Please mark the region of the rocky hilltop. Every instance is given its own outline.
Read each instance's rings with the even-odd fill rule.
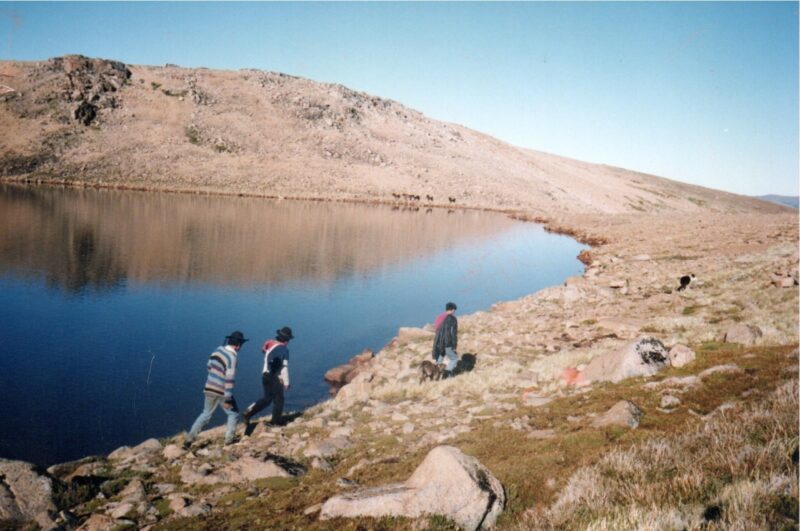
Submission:
[[[433,328],[399,329],[397,337],[378,353],[364,352],[327,376],[342,386],[332,400],[290,415],[286,426],[272,426],[261,420],[235,444],[223,447],[221,428],[208,429],[190,449],[183,449],[184,433],[41,470],[26,463],[0,460],[0,525],[92,530],[111,529],[797,529],[798,518],[798,213],[776,205],[626,171],[519,149],[454,125],[437,123],[394,102],[278,74],[128,66],[76,57],[35,64],[2,63],[10,85],[0,106],[0,125],[14,134],[0,138],[3,178],[126,187],[394,202],[420,202],[511,210],[517,218],[546,221],[548,229],[572,235],[593,247],[581,253],[586,272],[557,286],[459,318],[459,350],[475,363],[452,379],[421,379],[421,363],[429,359]]]
[[[192,190],[304,198],[326,198],[464,206],[549,213],[553,211],[615,213],[665,211],[779,211],[777,207],[761,201],[613,167],[582,162],[544,153],[518,148],[460,126],[433,120],[396,102],[354,91],[340,85],[319,83],[279,73],[254,70],[233,71],[125,65],[116,61],[69,56],[36,63],[1,62],[0,127],[5,133],[0,140],[0,177],[6,179],[51,181],[170,190]]]

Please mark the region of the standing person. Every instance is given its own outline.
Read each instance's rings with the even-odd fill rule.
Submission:
[[[262,410],[273,402],[272,416],[271,423],[275,425],[280,425],[284,401],[284,390],[288,390],[290,385],[288,368],[289,354],[287,343],[294,338],[291,329],[286,326],[276,331],[276,337],[265,342],[262,349],[265,355],[262,377],[263,397],[249,406],[243,414],[244,422],[249,423],[251,417]]]
[[[447,358],[447,366],[442,374],[442,378],[451,377],[458,362],[458,356],[456,352],[457,344],[457,320],[454,314],[457,308],[456,304],[452,302],[448,302],[444,313],[437,318],[434,324],[436,328],[432,354],[438,364],[442,364]]]
[[[199,433],[208,423],[217,407],[221,405],[228,418],[225,439],[225,445],[232,444],[235,440],[235,430],[239,415],[238,409],[233,393],[237,364],[238,353],[242,345],[247,341],[241,331],[235,331],[226,337],[224,345],[219,347],[211,354],[207,363],[208,376],[204,389],[205,401],[203,410],[192,426],[184,442],[184,448],[189,448]]]

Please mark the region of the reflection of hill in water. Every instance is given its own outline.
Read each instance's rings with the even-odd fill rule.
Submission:
[[[512,222],[503,216],[477,212],[413,211],[394,211],[387,207],[201,196],[65,189],[47,189],[0,186],[0,270],[27,276],[44,276],[52,283],[74,292],[86,286],[110,288],[126,280],[144,282],[269,283],[292,281],[329,281],[348,274],[366,272],[396,262],[430,254],[448,246],[475,238],[483,239],[508,227]]]

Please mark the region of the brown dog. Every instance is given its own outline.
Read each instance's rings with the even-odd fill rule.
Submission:
[[[426,378],[430,379],[431,381],[440,379],[444,366],[443,364],[436,364],[428,360],[424,360],[421,365],[421,374],[420,383],[424,382]]]

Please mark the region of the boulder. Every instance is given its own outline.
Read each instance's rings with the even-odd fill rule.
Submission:
[[[695,360],[696,356],[696,353],[688,347],[680,344],[675,344],[669,351],[669,356],[670,364],[674,367],[682,367]]]
[[[42,528],[49,529],[55,526],[56,507],[52,499],[53,489],[52,480],[47,476],[39,473],[35,466],[26,462],[0,459],[0,521],[4,521],[21,524],[34,522]]]
[[[449,446],[440,446],[433,449],[405,483],[392,484],[381,487],[362,489],[332,497],[323,504],[320,515],[321,520],[339,517],[362,517],[402,516],[416,518],[426,515],[442,515],[456,522],[462,529],[473,530],[492,527],[504,506],[505,497],[502,485],[477,459],[466,455],[456,448]]]
[[[243,456],[233,462],[227,463],[216,468],[208,463],[196,467],[187,463],[182,467],[180,475],[182,482],[189,484],[211,485],[221,483],[228,483],[232,484],[272,477],[293,477],[303,473],[298,467],[284,459],[269,455],[266,459],[262,459],[250,456]]]
[[[587,382],[600,381],[618,382],[624,379],[632,377],[651,376],[666,367],[668,363],[668,352],[662,343],[656,338],[645,337],[629,343],[619,350],[599,356],[590,361],[581,375],[582,379]]]
[[[327,371],[324,376],[324,381],[335,384],[342,384],[346,383],[347,374],[351,372],[355,367],[355,365],[347,364],[343,364],[332,368]]]
[[[738,323],[728,328],[723,339],[725,343],[734,343],[746,346],[754,346],[763,335],[760,328],[754,325],[750,325],[742,323]]]
[[[640,418],[643,416],[642,410],[632,402],[625,400],[621,400],[605,413],[594,419],[591,426],[599,428],[614,426],[628,427],[634,429],[638,427]]]

